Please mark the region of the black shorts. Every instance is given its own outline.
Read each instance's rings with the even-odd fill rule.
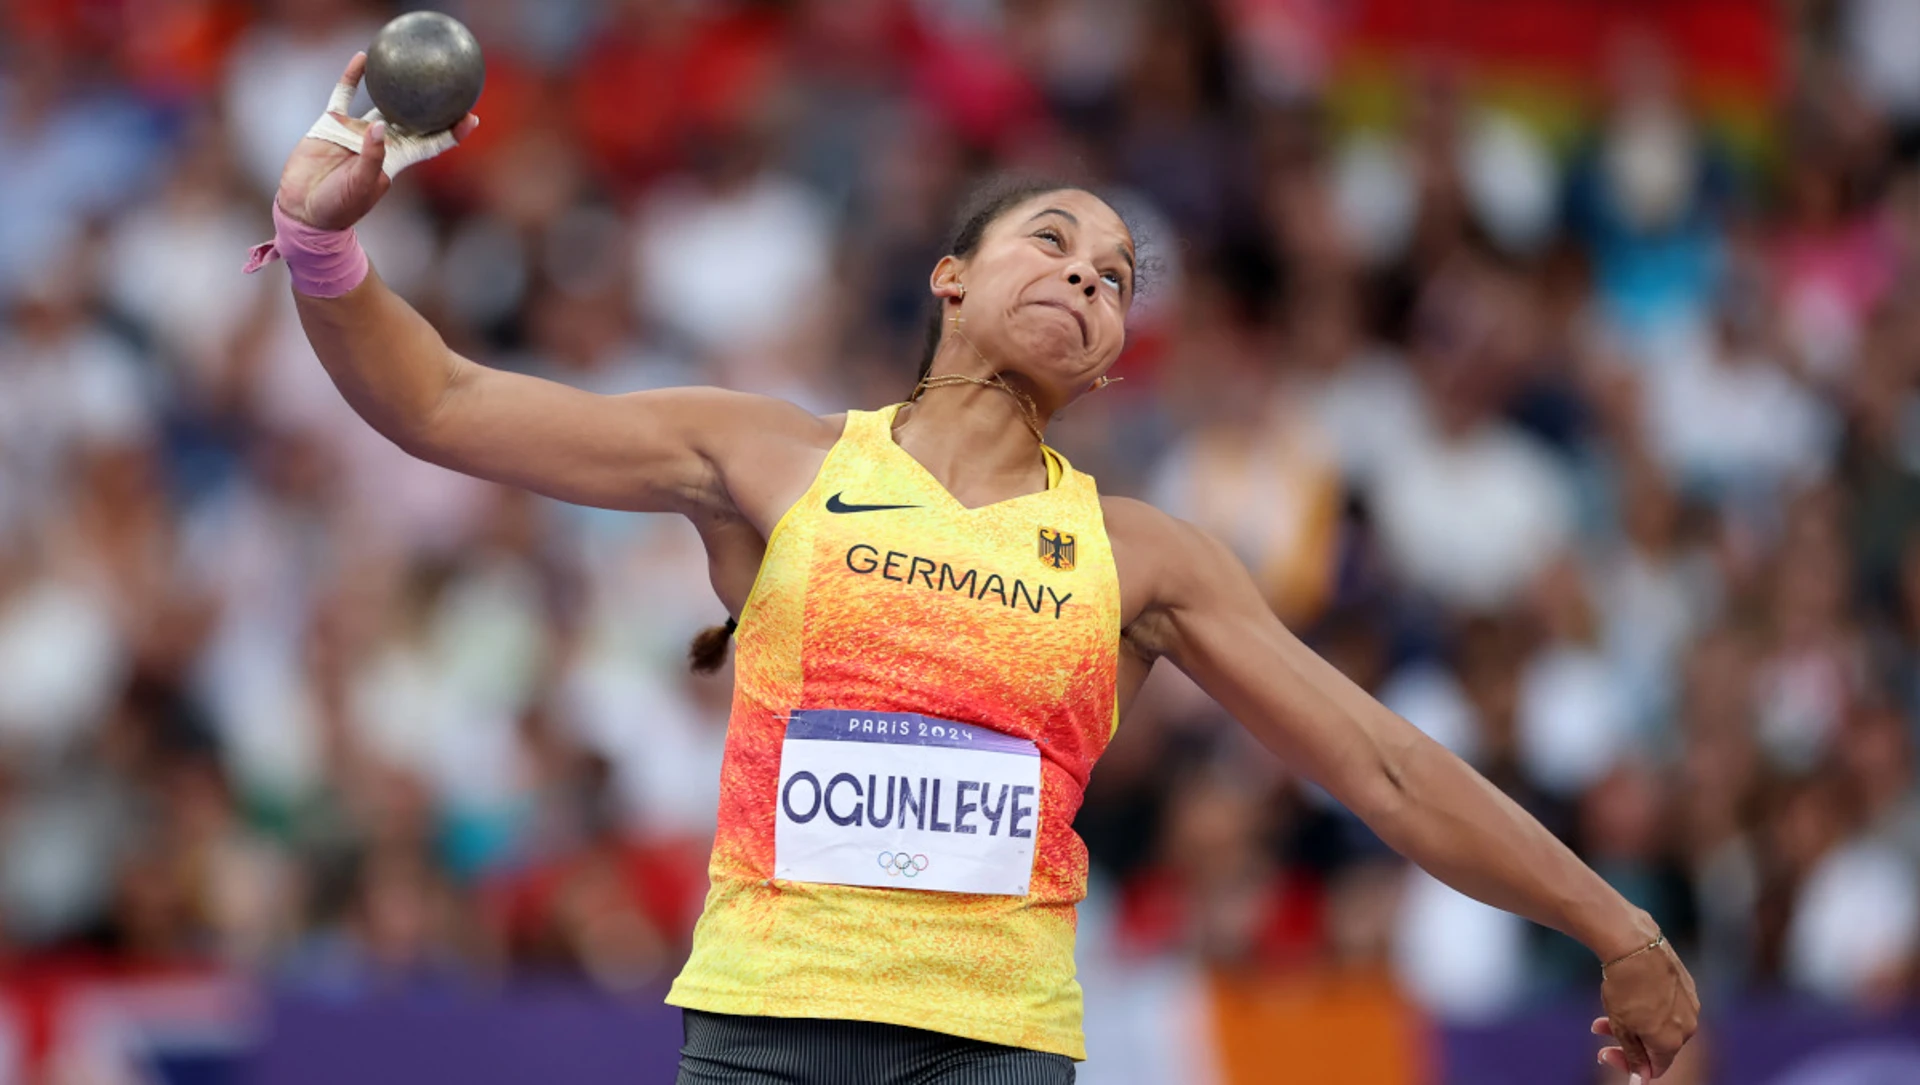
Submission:
[[[677,1085],[1070,1085],[1075,1079],[1075,1063],[1066,1056],[992,1044],[904,1026],[844,1020],[736,1016],[684,1010],[684,1036]]]

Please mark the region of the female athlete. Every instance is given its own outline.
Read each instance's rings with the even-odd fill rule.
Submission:
[[[434,328],[369,272],[349,229],[382,197],[398,167],[445,149],[474,128],[472,116],[437,141],[410,141],[343,113],[364,63],[356,56],[324,117],[290,156],[276,199],[277,238],[254,259],[287,258],[306,335],[344,397],[372,425],[410,454],[461,472],[591,506],[686,515],[705,541],[713,587],[737,620],[737,670],[709,892],[690,959],[668,997],[686,1016],[680,1082],[1070,1082],[1084,1052],[1073,953],[1076,904],[1086,891],[1087,853],[1070,826],[1093,766],[1157,658],[1181,668],[1276,753],[1339,798],[1389,844],[1458,890],[1576,937],[1602,961],[1603,1062],[1658,1078],[1695,1029],[1698,1005],[1691,977],[1651,921],[1472,769],[1372,699],[1283,628],[1226,545],[1138,501],[1106,496],[1041,439],[1050,416],[1101,382],[1121,350],[1135,277],[1133,236],[1112,207],[1071,186],[1014,191],[975,210],[929,278],[940,326],[915,393],[898,406],[821,418],[771,398],[701,387],[601,396],[476,364],[451,352]]]

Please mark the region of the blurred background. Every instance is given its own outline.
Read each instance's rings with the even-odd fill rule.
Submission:
[[[1151,269],[1115,387],[1072,406],[1049,438],[1109,492],[1142,496],[1227,538],[1287,622],[1386,703],[1476,765],[1663,924],[1699,977],[1707,1028],[1671,1080],[1688,1085],[1872,1085],[1920,1080],[1920,229],[1920,4],[1907,0],[477,0],[449,5],[487,49],[484,125],[464,148],[408,173],[360,232],[378,270],[471,358],[607,392],[699,382],[768,393],[825,413],[905,398],[928,310],[925,281],[954,208],[979,177],[1006,168],[1096,180],[1137,225]],[[658,1003],[699,911],[731,677],[687,674],[686,639],[721,617],[694,531],[678,520],[581,510],[471,481],[405,458],[344,407],[297,328],[283,271],[242,278],[282,164],[351,56],[400,5],[344,0],[0,0],[0,1082],[669,1081],[679,1019]],[[1463,899],[1406,865],[1163,666],[1096,773],[1079,821],[1095,873],[1080,929],[1090,1048],[1083,1083],[1595,1085],[1596,962],[1569,940]]]

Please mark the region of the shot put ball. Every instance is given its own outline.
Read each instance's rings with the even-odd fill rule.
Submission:
[[[478,42],[465,26],[446,14],[420,10],[393,19],[378,32],[369,49],[364,81],[370,97],[392,128],[405,133],[423,135],[444,131],[460,122],[479,100],[484,81],[484,64]]]

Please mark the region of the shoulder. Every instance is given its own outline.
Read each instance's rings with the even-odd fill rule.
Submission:
[[[825,450],[839,438],[845,423],[846,413],[822,416],[814,414],[789,401],[770,396],[711,387],[683,387],[634,394],[668,403],[682,425],[709,440],[716,439],[730,443],[741,438],[756,444],[771,441],[783,443],[796,442]]]
[[[1117,548],[1125,544],[1129,548],[1154,546],[1164,541],[1164,537],[1173,532],[1179,521],[1151,504],[1138,499],[1108,495],[1101,495],[1100,502],[1108,533]]]
[[[785,510],[805,491],[845,427],[846,414],[819,416],[793,403],[773,397],[708,387],[689,387],[634,394],[659,398],[653,402],[666,410],[647,417],[664,420],[665,426],[706,465],[702,479],[682,501],[682,511],[704,513],[700,523],[742,517],[764,536]]]
[[[1245,578],[1237,558],[1225,544],[1199,527],[1136,499],[1109,496],[1100,499],[1122,591],[1123,623],[1136,647],[1149,656],[1162,652],[1167,635],[1164,623],[1173,611],[1200,606],[1218,588],[1229,586],[1236,574]]]
[[[1124,550],[1135,561],[1152,564],[1169,559],[1183,560],[1226,552],[1225,546],[1209,533],[1144,501],[1126,497],[1102,496],[1101,503],[1108,534],[1117,552]]]

